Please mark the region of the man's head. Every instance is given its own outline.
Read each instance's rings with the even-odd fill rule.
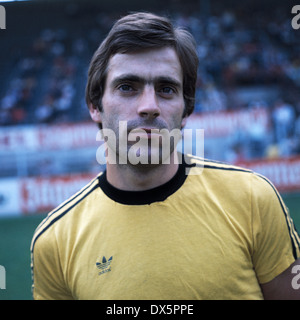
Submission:
[[[185,106],[183,116],[188,116],[193,112],[194,106],[195,89],[197,76],[198,60],[194,40],[192,36],[186,31],[181,28],[175,28],[167,18],[158,16],[150,13],[136,13],[125,16],[116,22],[107,36],[96,51],[91,62],[88,75],[88,82],[86,88],[86,101],[89,107],[96,108],[102,112],[102,99],[104,92],[108,69],[109,62],[112,57],[119,53],[132,53],[146,50],[170,47],[174,49],[177,55],[181,65],[183,77],[183,97]],[[102,126],[100,122],[99,126]]]

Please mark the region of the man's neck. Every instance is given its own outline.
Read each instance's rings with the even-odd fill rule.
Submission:
[[[178,158],[176,152],[175,157],[171,156],[172,162],[168,164],[146,165],[141,164],[137,165],[132,165],[128,164],[124,165],[116,164],[107,164],[107,180],[110,184],[116,188],[123,190],[132,191],[139,191],[148,190],[159,186],[169,181],[176,173],[178,169]]]

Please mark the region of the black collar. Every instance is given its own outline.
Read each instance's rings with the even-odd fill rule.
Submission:
[[[141,205],[150,204],[156,202],[163,201],[178,190],[184,183],[187,176],[186,172],[186,168],[194,165],[187,164],[183,161],[183,163],[178,165],[179,167],[175,175],[167,182],[157,187],[148,190],[140,191],[127,191],[116,188],[110,184],[107,180],[106,169],[103,173],[99,178],[99,186],[108,197],[117,202],[122,204],[131,205]]]

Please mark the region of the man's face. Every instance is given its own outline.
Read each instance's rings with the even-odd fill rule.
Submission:
[[[183,77],[181,65],[174,49],[169,47],[159,49],[155,49],[123,54],[118,53],[111,57],[108,66],[107,76],[102,103],[102,110],[94,120],[102,123],[104,129],[108,128],[115,132],[117,141],[116,146],[111,146],[112,149],[116,149],[117,154],[124,148],[123,152],[127,154],[130,148],[139,141],[147,147],[138,149],[139,154],[148,153],[149,160],[154,153],[161,152],[161,139],[162,134],[157,131],[164,129],[170,132],[174,129],[180,129],[184,126],[186,118],[182,118],[184,110],[183,85]],[[120,126],[120,121],[126,121],[127,126]],[[125,136],[128,142],[123,146],[120,140],[124,141]],[[175,146],[172,146],[169,154],[173,152]],[[160,144],[154,143],[160,139]]]

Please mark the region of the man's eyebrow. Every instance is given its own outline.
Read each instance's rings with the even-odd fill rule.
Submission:
[[[132,74],[126,74],[119,76],[113,79],[112,82],[112,86],[114,87],[120,84],[128,82],[132,83],[133,82],[139,82],[144,83],[145,81],[144,79],[136,75]]]
[[[153,80],[157,83],[165,84],[169,84],[174,86],[180,88],[182,87],[182,83],[176,79],[168,76],[160,76]]]
[[[172,77],[166,76],[160,76],[148,79],[139,76],[134,74],[125,74],[119,76],[112,80],[112,86],[114,87],[120,84],[128,82],[131,83],[152,84],[152,83],[157,84],[169,84],[175,86],[179,88],[183,86],[182,85],[181,82],[176,79]]]

